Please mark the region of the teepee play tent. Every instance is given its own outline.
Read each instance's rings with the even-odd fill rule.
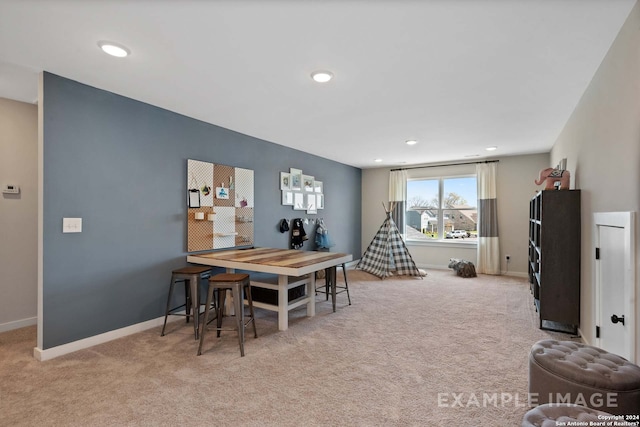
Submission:
[[[383,279],[392,275],[398,275],[423,276],[416,266],[406,246],[396,225],[391,216],[392,207],[391,205],[388,211],[385,207],[386,214],[386,218],[382,225],[376,234],[358,263],[355,268],[368,272]]]

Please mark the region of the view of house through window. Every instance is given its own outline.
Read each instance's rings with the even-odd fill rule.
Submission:
[[[477,239],[477,222],[478,218],[477,205],[477,182],[475,176],[416,179],[407,180],[406,226],[405,233],[407,240],[433,240],[446,239],[457,240]]]

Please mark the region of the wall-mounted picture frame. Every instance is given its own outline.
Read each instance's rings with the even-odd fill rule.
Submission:
[[[323,193],[323,183],[322,181],[314,180],[314,192],[317,193]]]
[[[316,201],[317,209],[324,209],[324,194],[316,194]]]
[[[219,199],[229,199],[229,189],[224,187],[216,187],[216,198]]]
[[[307,214],[317,214],[316,194],[305,194]]]
[[[282,205],[287,206],[293,206],[294,204],[294,195],[293,191],[289,190],[283,190],[282,193]]]
[[[312,176],[306,175],[302,175],[302,183],[303,191],[308,192],[314,192],[314,177]]]
[[[203,196],[208,196],[211,192],[211,187],[209,186],[205,183],[200,190]]]
[[[200,191],[197,189],[189,189],[188,192],[188,207],[191,208],[200,208]]]
[[[294,192],[293,196],[294,200],[293,209],[296,210],[307,210],[305,194],[301,192]]]
[[[293,191],[300,191],[302,188],[302,169],[290,168],[290,189]]]
[[[280,172],[280,189],[283,190],[290,190],[291,188],[291,177],[290,173],[286,172]]]

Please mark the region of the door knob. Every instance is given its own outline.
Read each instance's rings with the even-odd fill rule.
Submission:
[[[611,316],[611,319],[612,323],[617,324],[618,322],[622,323],[623,326],[625,322],[625,316],[623,315],[620,317],[619,317],[615,314]]]

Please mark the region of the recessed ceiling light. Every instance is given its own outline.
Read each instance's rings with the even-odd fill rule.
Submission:
[[[375,158],[374,162],[378,163],[382,162],[382,159],[378,159],[380,158],[376,159]]]
[[[333,73],[332,73],[328,71],[321,70],[323,71],[316,71],[311,74],[312,79],[317,82],[320,83],[325,83],[329,81],[333,78]]]
[[[404,142],[408,145],[413,145],[417,144],[417,140],[408,140]]]
[[[497,148],[497,146],[489,146],[491,147],[487,147],[486,150],[487,151],[495,151]]]
[[[99,41],[98,46],[106,53],[113,56],[118,57],[125,57],[130,54],[130,50],[124,46],[113,42],[105,41]]]

